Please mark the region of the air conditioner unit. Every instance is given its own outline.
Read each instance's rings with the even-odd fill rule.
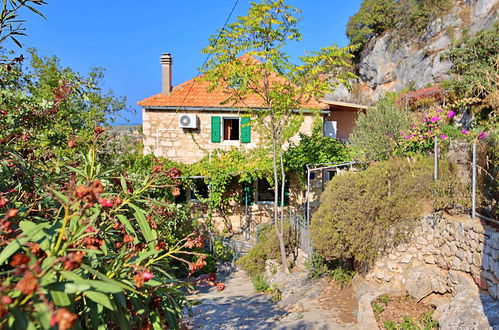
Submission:
[[[198,128],[198,122],[197,115],[193,114],[181,114],[179,118],[179,127],[182,128],[189,128],[193,129]]]

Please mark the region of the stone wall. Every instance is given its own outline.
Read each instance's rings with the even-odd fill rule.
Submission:
[[[389,253],[378,259],[375,265],[366,278],[382,285],[387,285],[393,288],[411,290],[409,282],[416,280],[418,275],[417,269],[424,266],[426,270],[434,269],[434,286],[426,289],[421,281],[413,291],[421,291],[415,294],[418,301],[432,293],[457,293],[452,278],[457,276],[469,283],[470,288],[476,287],[488,291],[493,298],[498,299],[499,293],[499,230],[486,225],[477,219],[451,217],[440,213],[428,215],[420,220],[420,225],[415,229],[410,241],[394,248]],[[438,280],[443,283],[437,284]]]
[[[255,147],[259,141],[259,135],[252,126],[251,133],[251,143],[242,143],[239,141],[223,141],[219,143],[211,142],[211,116],[230,117],[240,117],[239,112],[217,111],[219,112],[206,110],[198,111],[185,111],[183,110],[179,112],[163,110],[147,110],[143,109],[142,114],[144,141],[144,152],[167,158],[176,161],[187,163],[193,163],[208,155],[215,149],[228,150],[233,148],[250,149]],[[181,114],[197,114],[199,122],[199,129],[180,129],[178,121]],[[314,118],[312,114],[306,114],[299,131],[302,133],[311,134]],[[293,139],[298,140],[298,133]]]

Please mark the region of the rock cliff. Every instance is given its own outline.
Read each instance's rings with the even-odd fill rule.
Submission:
[[[441,59],[441,54],[450,48],[452,41],[460,37],[465,29],[469,29],[473,33],[492,27],[498,17],[499,7],[499,0],[454,0],[455,4],[448,14],[431,22],[420,36],[402,35],[399,30],[392,30],[372,39],[364,49],[360,55],[358,66],[358,81],[354,82],[352,91],[348,92],[344,87],[339,88],[329,98],[340,101],[370,104],[387,92],[398,91],[408,87],[420,88],[433,83],[437,83],[449,78],[448,72],[451,66],[450,62]]]

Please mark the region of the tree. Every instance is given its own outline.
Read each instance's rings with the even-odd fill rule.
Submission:
[[[476,119],[492,124],[499,119],[499,92],[497,88],[499,81],[499,38],[497,38],[499,31],[499,23],[496,22],[494,26],[490,29],[481,31],[475,35],[470,34],[467,30],[461,38],[453,43],[453,47],[443,55],[444,59],[450,60],[453,64],[450,71],[453,74],[452,79],[447,82],[447,87],[453,91],[458,97],[471,98],[477,98],[478,104],[475,110]]]
[[[300,115],[294,110],[330,91],[339,83],[345,83],[353,75],[345,70],[351,57],[351,47],[339,48],[335,46],[323,48],[319,51],[301,58],[302,64],[293,64],[284,49],[287,43],[301,40],[302,36],[297,28],[300,12],[295,8],[285,4],[283,0],[263,0],[259,3],[252,3],[247,16],[239,17],[237,22],[230,24],[209,40],[209,46],[204,49],[204,53],[210,54],[211,58],[203,69],[206,79],[211,82],[211,88],[225,87],[228,92],[227,104],[246,108],[249,116],[262,137],[268,137],[268,147],[272,156],[273,165],[274,201],[284,200],[285,182],[285,172],[283,158],[284,146],[291,136],[295,135],[300,125]],[[284,269],[288,271],[283,235],[284,229],[284,207],[275,202],[274,207],[275,230],[279,241],[282,262]]]
[[[371,108],[364,114],[360,113],[356,123],[356,127],[350,139],[352,143],[359,152],[363,158],[370,160],[385,160],[392,157],[403,137],[402,133],[407,131],[410,127],[411,117],[404,111],[397,108],[389,97],[380,100],[375,107]]]

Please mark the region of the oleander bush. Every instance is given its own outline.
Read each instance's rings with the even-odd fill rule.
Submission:
[[[201,237],[194,234],[196,228],[187,208],[172,203],[178,191],[180,171],[170,162],[134,153],[115,153],[110,139],[102,125],[123,105],[122,101],[99,88],[100,70],[85,77],[60,66],[56,58],[42,58],[32,52],[30,65],[26,70],[21,59],[8,66],[0,65],[0,254],[0,329],[51,328],[104,328],[117,329],[146,328],[178,328],[185,300],[185,283],[176,279],[199,271],[206,263]]]

